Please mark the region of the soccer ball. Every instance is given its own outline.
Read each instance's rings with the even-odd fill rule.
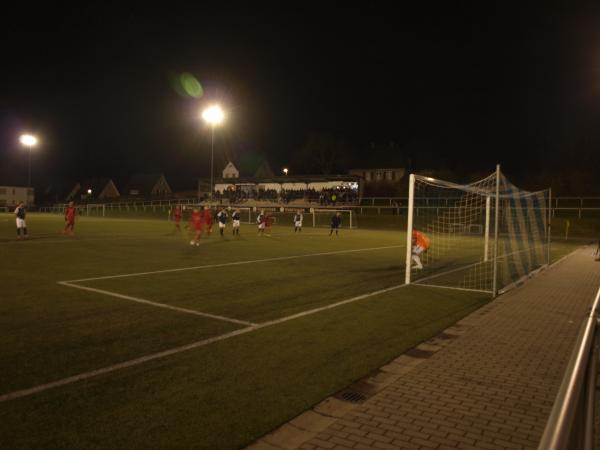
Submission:
[[[190,241],[190,245],[192,245],[192,246],[196,243],[193,241],[194,240]]]

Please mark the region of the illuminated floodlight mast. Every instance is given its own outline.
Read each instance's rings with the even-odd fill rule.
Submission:
[[[214,133],[215,127],[219,125],[223,122],[224,118],[224,113],[219,105],[212,105],[204,110],[202,113],[202,117],[206,123],[208,123],[211,127],[211,159],[210,182],[210,200],[213,200],[213,184],[214,150]]]
[[[287,176],[289,171],[288,168],[284,168],[283,171],[283,173]]]
[[[34,135],[28,134],[24,134],[20,136],[19,140],[22,145],[27,148],[29,152],[28,159],[28,182],[27,187],[30,188],[31,186],[31,151],[32,147],[35,147],[38,143],[38,139]]]

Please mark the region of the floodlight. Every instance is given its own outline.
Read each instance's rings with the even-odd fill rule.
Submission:
[[[212,105],[204,110],[202,113],[202,118],[208,123],[214,127],[214,126],[218,125],[223,121],[224,117],[224,113],[219,105]]]
[[[22,134],[19,139],[21,144],[27,147],[31,147],[35,146],[38,142],[38,140],[35,136],[28,134]]]

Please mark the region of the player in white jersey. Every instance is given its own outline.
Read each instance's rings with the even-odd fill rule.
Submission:
[[[224,207],[218,213],[216,217],[219,225],[219,228],[220,236],[224,236],[224,232],[226,225],[228,215]]]
[[[301,210],[297,210],[296,214],[295,214],[293,219],[294,221],[294,232],[301,232],[302,229],[303,215]]]
[[[233,233],[234,237],[235,235],[239,236],[240,222],[240,213],[239,209],[235,209],[232,215],[232,223]]]
[[[17,235],[17,239],[21,239],[21,233],[23,233],[23,238],[27,238],[28,236],[27,228],[25,219],[26,215],[26,209],[24,203],[20,202],[14,211],[16,218]]]

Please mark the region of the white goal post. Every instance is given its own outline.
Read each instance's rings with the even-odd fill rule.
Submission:
[[[550,208],[551,194],[549,189],[533,192],[524,191],[515,186],[502,174],[498,165],[495,172],[482,180],[463,185],[414,174],[410,174],[407,222],[405,282],[431,285],[441,287],[488,292],[495,295],[515,285],[535,272],[549,264],[550,228]]]

